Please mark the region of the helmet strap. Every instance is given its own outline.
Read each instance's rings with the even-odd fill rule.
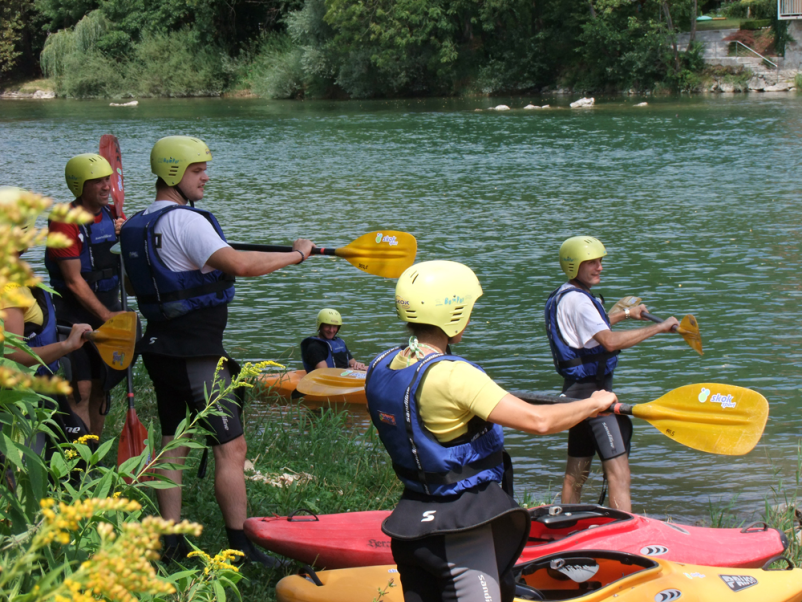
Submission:
[[[193,208],[195,207],[194,202],[194,201],[188,198],[180,187],[180,183],[172,187],[174,189],[178,192],[182,199],[187,203]]]
[[[576,277],[570,280],[571,284],[572,283],[579,288],[580,288],[589,292],[590,288],[577,278]]]
[[[409,337],[408,348],[411,352],[407,357],[407,367],[411,364],[412,354],[418,360],[423,359],[426,355],[421,348],[426,348],[436,353],[441,353],[440,350],[424,343],[420,343],[415,335]]]

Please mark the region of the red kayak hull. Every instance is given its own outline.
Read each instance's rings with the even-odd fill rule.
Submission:
[[[751,528],[737,529],[719,529],[675,524],[592,505],[534,507],[531,511],[533,519],[529,540],[518,562],[522,562],[568,550],[604,549],[657,557],[671,561],[712,566],[743,567],[761,567],[769,559],[783,553],[788,543],[783,534],[762,524]],[[244,530],[251,540],[268,550],[313,566],[330,569],[393,564],[389,538],[381,530],[382,521],[389,515],[389,511],[371,511],[313,516],[269,517],[247,519]]]

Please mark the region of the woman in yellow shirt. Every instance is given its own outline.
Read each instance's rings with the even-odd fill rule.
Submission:
[[[453,261],[431,261],[412,266],[401,275],[396,288],[396,310],[401,320],[406,321],[412,334],[408,346],[391,349],[372,360],[365,385],[370,415],[393,462],[395,472],[405,488],[398,505],[381,527],[390,536],[406,602],[498,602],[512,600],[516,592],[511,570],[525,544],[529,530],[529,515],[512,497],[512,465],[504,449],[502,425],[535,434],[553,434],[608,409],[616,400],[615,394],[599,390],[586,400],[552,406],[533,406],[506,392],[492,381],[479,366],[450,353],[449,346],[461,341],[475,302],[482,294],[480,283],[470,268]]]

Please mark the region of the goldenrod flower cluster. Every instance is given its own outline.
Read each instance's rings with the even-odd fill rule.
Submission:
[[[132,594],[172,594],[176,591],[173,585],[159,579],[150,561],[159,559],[160,536],[164,534],[181,533],[199,536],[201,529],[200,525],[184,521],[177,525],[158,517],[148,516],[140,523],[125,523],[122,527],[122,532],[118,535],[110,523],[101,523],[97,528],[101,541],[101,549],[91,559],[84,562],[72,578],[80,581],[85,594],[92,596],[102,595],[106,599],[123,602],[136,602],[137,598]]]
[[[266,367],[275,367],[281,369],[286,369],[285,366],[275,362],[267,360],[253,364],[253,363],[248,362],[243,365],[239,374],[232,384],[236,387],[245,387],[252,388],[254,385],[246,381],[259,376]]]
[[[40,534],[45,545],[55,541],[65,545],[69,544],[71,540],[71,532],[78,530],[80,526],[79,521],[92,517],[98,512],[109,511],[122,511],[133,512],[141,509],[141,505],[137,502],[123,498],[119,499],[105,498],[94,498],[83,500],[78,500],[70,505],[61,502],[57,504],[55,500],[47,498],[40,501],[45,527]]]
[[[118,533],[110,522],[99,522],[96,528],[101,540],[99,550],[62,583],[52,595],[55,602],[94,602],[98,597],[115,602],[134,602],[138,599],[134,594],[175,594],[175,588],[158,577],[151,561],[159,559],[160,536],[166,534],[179,534],[200,535],[202,526],[184,521],[177,525],[160,517],[149,516],[138,522],[125,522]],[[80,521],[94,516],[103,511],[118,511],[133,512],[141,509],[141,505],[135,501],[115,497],[111,498],[79,500],[69,505],[47,498],[40,502],[44,519],[44,527],[40,533],[40,544],[46,545],[54,541],[65,544],[70,542],[72,532],[80,528]]]
[[[76,443],[82,444],[86,444],[90,441],[99,441],[99,437],[96,435],[88,434],[82,436],[76,440]]]
[[[69,247],[70,241],[62,234],[48,234],[46,229],[39,230],[34,227],[36,217],[52,205],[52,200],[39,195],[14,188],[1,188],[0,193],[0,296],[12,304],[24,303],[16,287],[6,287],[10,284],[30,287],[38,285],[40,281],[33,273],[28,264],[19,258],[19,253],[32,246],[44,243],[51,247]],[[3,368],[0,372],[0,387],[13,389],[30,388],[41,393],[52,394],[68,394],[72,391],[67,383],[60,379],[41,377],[32,378],[28,375],[9,368]],[[86,223],[92,221],[93,216],[82,208],[73,208],[68,204],[54,206],[49,216],[52,221],[71,223]],[[4,331],[0,328],[0,342],[5,340]],[[0,320],[6,319],[4,312],[0,311]]]
[[[204,571],[204,575],[209,575],[210,572],[220,570],[229,570],[235,572],[239,572],[238,568],[229,562],[236,557],[243,557],[244,553],[239,550],[230,549],[222,551],[213,557],[200,550],[193,551],[186,556],[189,557],[199,557],[205,565]]]

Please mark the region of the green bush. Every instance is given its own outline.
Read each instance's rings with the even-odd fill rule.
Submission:
[[[56,90],[58,94],[74,98],[89,98],[102,97],[106,98],[119,95],[125,88],[125,80],[117,63],[96,51],[86,53],[74,52],[66,56],[64,60],[64,72],[62,77],[56,80],[57,84]]]
[[[758,30],[772,25],[772,21],[769,19],[761,19],[759,20],[752,20],[742,21],[740,25],[740,30]]]
[[[257,95],[275,99],[282,99],[303,97],[304,93],[306,75],[303,66],[302,49],[294,44],[287,34],[272,34],[263,39],[260,50],[255,59],[252,71],[252,90]]]
[[[216,48],[209,48],[197,42],[192,31],[187,29],[167,34],[156,34],[143,37],[142,41],[136,45],[134,59],[129,63],[126,74],[130,89],[135,90],[142,96],[185,96],[218,95],[223,91],[228,79],[223,60],[224,53]]]

